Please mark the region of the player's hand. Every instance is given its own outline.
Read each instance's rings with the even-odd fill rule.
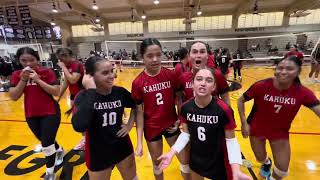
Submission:
[[[138,144],[135,151],[135,155],[139,157],[141,157],[143,154],[143,146]]]
[[[66,67],[66,65],[62,62],[61,61],[56,64],[62,69],[65,69]]]
[[[119,137],[123,137],[127,135],[131,130],[133,126],[133,123],[129,124],[129,123],[125,124],[122,124],[121,126],[122,128],[117,132],[117,136]]]
[[[30,74],[30,72],[33,70],[28,66],[26,67],[22,70],[20,74],[20,78],[25,81],[28,81]]]
[[[242,136],[245,138],[249,138],[248,137],[250,134],[250,125],[248,123],[244,123],[241,127]]]
[[[180,121],[181,120],[177,120],[175,123],[166,130],[168,133],[172,133],[176,132],[179,127]]]
[[[175,151],[174,150],[170,150],[168,153],[164,154],[163,154],[156,160],[160,160],[161,161],[158,167],[161,171],[162,170],[168,167],[171,162],[174,155],[175,155]]]
[[[233,180],[251,180],[253,179],[249,176],[245,174],[240,171],[236,172],[233,172]]]
[[[33,80],[34,82],[38,82],[40,79],[39,75],[33,70],[30,72],[29,78]]]

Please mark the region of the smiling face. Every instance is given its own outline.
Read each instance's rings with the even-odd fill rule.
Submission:
[[[100,61],[95,64],[95,69],[96,67],[93,77],[98,90],[99,87],[102,90],[107,90],[112,88],[114,81],[114,68],[111,62],[104,60]]]
[[[207,63],[208,55],[207,49],[205,44],[200,42],[196,42],[198,43],[193,44],[190,49],[190,57],[192,64],[192,68],[196,70],[200,69],[205,67]]]
[[[160,46],[156,45],[149,45],[146,49],[145,53],[143,55],[143,60],[145,64],[146,70],[148,73],[152,74],[156,74],[161,68],[161,58],[162,52]]]
[[[288,84],[292,83],[295,79],[295,78],[299,76],[300,71],[300,67],[295,64],[295,62],[287,59],[286,60],[282,60],[277,66],[275,70],[275,76],[277,80],[280,84]]]
[[[201,97],[205,96],[209,96],[215,89],[215,81],[214,76],[212,71],[208,69],[200,69],[195,75],[193,82],[193,89],[195,93],[195,96],[201,96]]]

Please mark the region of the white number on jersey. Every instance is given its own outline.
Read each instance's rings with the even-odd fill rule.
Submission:
[[[197,129],[198,135],[198,139],[201,141],[205,141],[206,140],[205,129],[204,127],[198,127]]]
[[[34,85],[38,85],[33,81],[34,80],[30,78],[27,82],[27,86]]]
[[[163,103],[163,98],[161,93],[157,93],[156,96],[157,100],[156,98],[157,104],[158,105],[164,104]]]
[[[225,63],[225,58],[222,58],[222,63]]]
[[[279,113],[279,112],[282,107],[282,105],[275,104],[274,106],[275,110],[275,113]]]
[[[116,112],[111,112],[110,114],[109,112],[109,116],[106,112],[103,116],[103,118],[104,118],[102,126],[104,127],[109,125],[113,125],[116,124],[116,116],[117,116]]]

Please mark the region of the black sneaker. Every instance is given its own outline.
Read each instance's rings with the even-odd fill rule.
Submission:
[[[270,176],[271,175],[271,171],[272,163],[271,159],[269,157],[270,163],[271,164],[263,164],[260,169],[260,175],[265,178]]]

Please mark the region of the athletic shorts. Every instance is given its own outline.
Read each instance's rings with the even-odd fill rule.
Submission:
[[[119,163],[125,159],[134,152],[132,144],[129,136],[124,137],[123,140],[117,142],[109,145],[102,145],[98,142],[94,141],[95,142],[89,142],[89,138],[90,134],[86,133],[85,155],[85,159],[87,168],[91,171],[101,171],[109,168],[113,168],[115,165]]]
[[[175,135],[179,135],[180,133],[180,129],[178,128],[175,132],[171,133],[170,133],[166,130],[163,131],[158,135],[150,140],[148,140],[146,141],[152,142],[157,141],[162,139],[162,136],[166,137],[164,138],[169,138],[175,136]]]
[[[221,171],[219,174],[212,174],[210,171],[206,170],[201,170],[199,169],[197,164],[193,163],[192,160],[190,160],[189,165],[191,170],[195,172],[203,177],[213,180],[232,180],[232,172],[231,167],[228,160],[226,163],[225,161],[224,165],[220,165]]]
[[[278,131],[270,130],[264,131],[258,130],[251,128],[250,129],[250,136],[252,136],[263,139],[274,140],[285,139],[289,139],[289,132],[287,131]]]

